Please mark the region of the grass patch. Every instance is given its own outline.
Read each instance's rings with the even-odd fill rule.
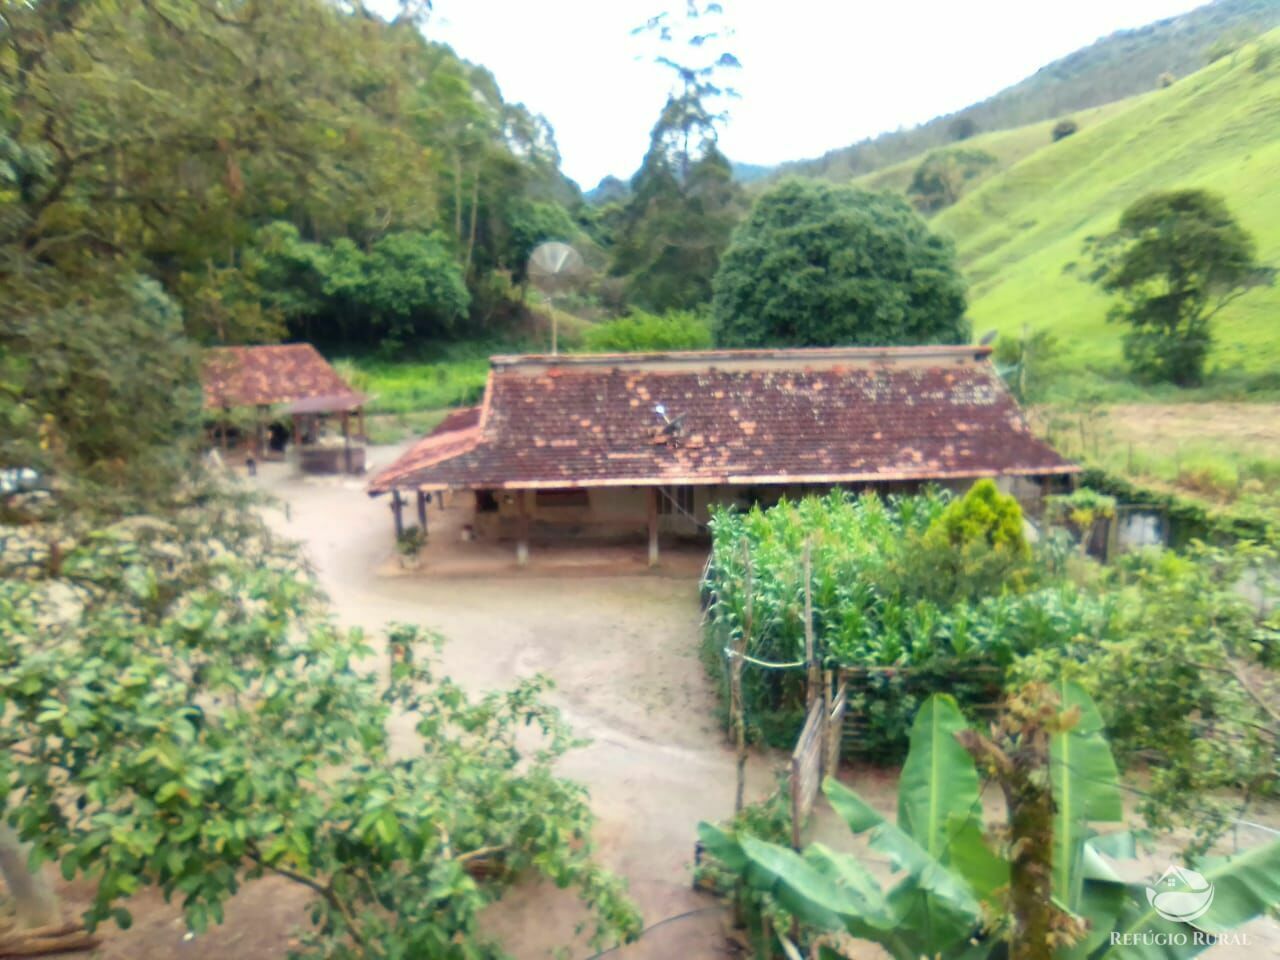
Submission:
[[[1232,212],[1255,237],[1263,263],[1280,264],[1280,155],[1280,62],[1266,61],[1256,70],[1253,56],[1227,57],[1169,87],[1127,100],[1088,123],[1082,114],[1079,133],[1054,144],[1034,126],[971,141],[974,145],[1013,162],[932,220],[934,227],[953,238],[970,283],[970,314],[976,331],[1018,332],[1025,326],[1054,330],[1065,345],[1064,362],[1075,371],[1120,369],[1122,327],[1105,321],[1109,298],[1080,278],[1083,239],[1112,230],[1127,205],[1147,192],[1183,187],[1204,187],[1223,194]],[[1209,364],[1232,389],[1276,389],[1274,370],[1280,363],[1280,344],[1275,318],[1280,312],[1280,286],[1253,290],[1227,307],[1214,321],[1216,341]],[[1280,31],[1272,31],[1260,43],[1280,43]],[[1019,151],[1036,140],[1041,146],[1018,157]]]
[[[1259,515],[1274,524],[1280,524],[1280,407],[1273,403],[1206,403],[1146,403],[1040,407],[1034,412],[1040,429],[1066,455],[1153,489],[1174,493],[1214,508],[1229,508],[1234,512]]]
[[[403,413],[373,415],[366,418],[366,431],[369,443],[377,445],[392,445],[420,437],[435,428],[450,411],[446,409],[416,411]]]

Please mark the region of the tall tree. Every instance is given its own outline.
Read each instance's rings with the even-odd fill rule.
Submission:
[[[1192,386],[1201,382],[1212,339],[1211,320],[1222,308],[1257,284],[1272,282],[1274,271],[1259,264],[1254,240],[1231,215],[1222,197],[1204,189],[1186,189],[1149,194],[1132,203],[1122,215],[1116,231],[1085,243],[1096,265],[1090,279],[1118,298],[1107,317],[1130,327],[1124,338],[1124,353],[1134,374],[1143,379]]]
[[[732,180],[732,167],[717,147],[717,129],[727,118],[722,101],[736,95],[721,77],[740,65],[726,47],[732,34],[725,25],[720,3],[688,2],[678,17],[664,11],[636,31],[655,38],[659,49],[653,59],[673,72],[674,84],[651,135],[649,148],[631,184],[631,194],[613,231],[616,247],[610,272],[627,278],[628,298],[650,310],[689,308],[707,302],[719,258],[744,207],[742,188]]]
[[[718,341],[725,346],[809,346],[956,343],[968,338],[964,282],[957,268],[951,243],[931,231],[917,213],[900,197],[791,179],[776,185],[757,198],[750,215],[734,235],[715,278],[714,310]]]

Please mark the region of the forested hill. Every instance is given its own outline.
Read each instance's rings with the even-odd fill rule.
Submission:
[[[908,130],[887,133],[825,154],[819,158],[783,164],[776,173],[820,177],[841,182],[978,133],[1006,129],[1054,118],[1071,111],[1096,106],[1156,88],[1162,82],[1195,72],[1210,59],[1249,38],[1280,25],[1280,0],[1217,0],[1187,13],[1131,30],[1119,31],[1040,69],[1032,76],[975,105]]]

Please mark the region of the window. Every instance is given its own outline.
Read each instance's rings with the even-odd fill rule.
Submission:
[[[536,491],[535,503],[537,508],[584,508],[589,506],[589,496],[587,490],[579,488],[557,490],[540,490]]]
[[[657,487],[658,502],[657,506],[659,515],[679,514],[687,517],[692,517],[694,513],[694,488],[690,486],[677,486],[673,487]]]

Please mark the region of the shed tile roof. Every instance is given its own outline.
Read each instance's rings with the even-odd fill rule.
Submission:
[[[1019,408],[988,361],[989,347],[919,347],[913,348],[735,351],[663,354],[494,357],[479,417],[468,410],[447,422],[374,478],[369,490],[463,488],[537,488],[672,484],[842,483],[1070,473],[1078,469],[1032,433]],[[658,404],[680,429],[664,433]]]
[[[301,400],[316,400],[325,403],[325,409],[352,409],[364,399],[352,389],[312,345],[305,343],[276,345],[220,347],[206,349],[203,359],[202,379],[205,409],[290,403]]]

